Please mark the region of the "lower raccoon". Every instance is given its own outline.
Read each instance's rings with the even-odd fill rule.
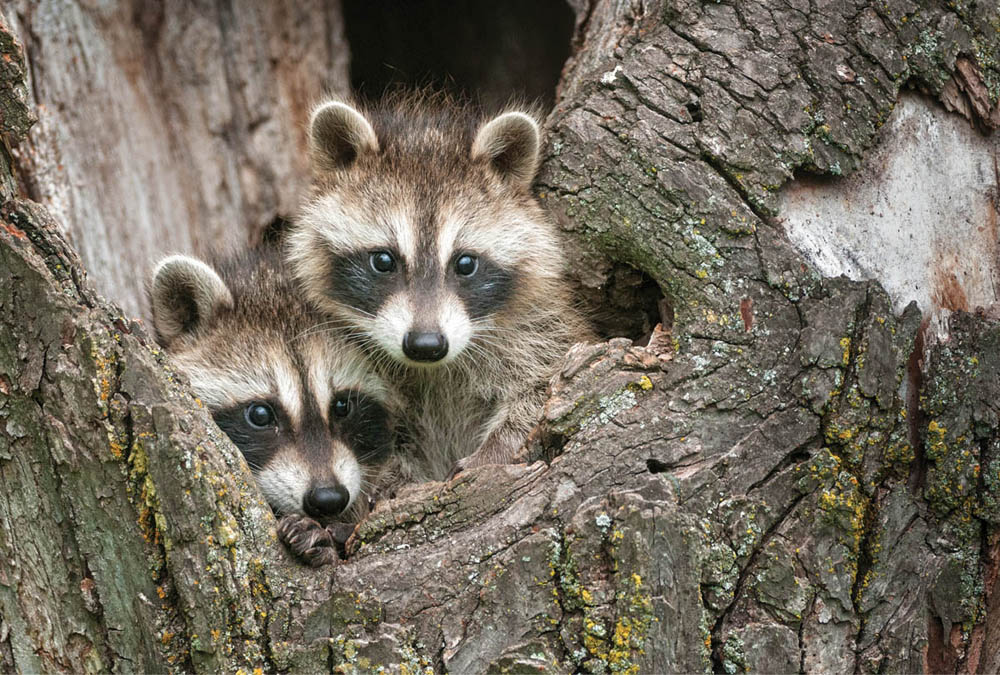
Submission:
[[[573,305],[563,274],[565,254],[554,227],[530,191],[538,163],[541,130],[533,115],[516,109],[485,119],[442,97],[413,94],[391,98],[367,109],[334,99],[316,107],[309,124],[314,180],[311,197],[285,237],[288,262],[308,299],[344,328],[364,348],[371,361],[405,398],[404,425],[411,437],[402,468],[408,479],[441,479],[456,469],[511,461],[538,420],[546,386],[559,360],[573,343],[590,335]]]
[[[299,299],[283,270],[275,247],[262,247],[228,258],[214,268],[195,258],[177,255],[162,260],[153,271],[149,292],[157,341],[167,350],[172,364],[189,378],[193,390],[207,406],[219,426],[241,450],[264,496],[280,519],[278,536],[299,556],[315,566],[337,560],[334,545],[344,529],[332,526],[334,520],[356,522],[367,509],[366,487],[393,448],[393,430],[390,393],[353,346],[332,339],[321,319]]]

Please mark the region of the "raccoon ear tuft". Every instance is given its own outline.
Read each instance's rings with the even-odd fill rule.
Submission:
[[[329,171],[345,168],[354,162],[358,156],[370,152],[377,152],[379,148],[378,138],[368,120],[359,112],[349,105],[338,101],[329,101],[318,106],[312,113],[309,131],[311,157],[314,165],[317,169]]]
[[[540,143],[540,133],[537,121],[526,113],[513,111],[502,114],[481,126],[472,147],[472,156],[474,160],[486,159],[497,173],[504,179],[518,187],[526,189],[530,188],[538,166]]]
[[[203,326],[220,308],[232,306],[233,300],[230,290],[212,267],[194,257],[175,255],[166,258],[157,265],[153,273],[149,291],[154,327],[158,342],[167,348],[172,341]]]

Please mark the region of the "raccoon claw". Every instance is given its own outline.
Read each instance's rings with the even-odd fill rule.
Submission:
[[[278,524],[278,537],[296,557],[312,567],[318,567],[339,562],[336,539],[331,531],[313,519],[300,514],[290,514],[282,518]]]
[[[445,480],[450,481],[466,470],[476,465],[468,461],[471,458],[467,457],[457,460]]]
[[[326,527],[338,549],[343,554],[345,545],[347,541],[356,529],[356,525],[352,523],[346,523],[339,522],[330,524]]]

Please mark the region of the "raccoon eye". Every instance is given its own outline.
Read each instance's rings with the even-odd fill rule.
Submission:
[[[339,417],[347,417],[352,410],[352,405],[349,397],[343,396],[335,400],[332,406],[334,416]]]
[[[249,404],[245,411],[244,416],[248,424],[255,428],[262,429],[274,426],[275,422],[275,414],[272,408],[265,403],[257,402]]]
[[[370,264],[373,270],[380,273],[389,273],[395,271],[396,267],[396,262],[394,257],[389,251],[377,251],[370,254]]]
[[[455,260],[455,269],[456,273],[462,276],[472,276],[478,270],[478,258],[475,256],[467,254],[463,254]]]

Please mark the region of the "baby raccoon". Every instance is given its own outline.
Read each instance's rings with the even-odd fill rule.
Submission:
[[[287,258],[308,299],[346,329],[406,402],[403,422],[411,437],[402,469],[407,479],[442,479],[452,470],[511,461],[538,419],[546,385],[558,361],[572,343],[589,333],[574,308],[563,275],[563,252],[554,227],[529,190],[539,162],[540,130],[534,116],[514,109],[484,121],[449,100],[418,94],[399,97],[365,109],[335,99],[319,105],[312,113],[309,132],[315,181],[310,198],[287,235]]]
[[[321,319],[300,300],[282,267],[276,246],[244,252],[214,267],[194,258],[178,255],[165,258],[153,271],[149,292],[157,341],[168,351],[172,364],[189,378],[193,390],[207,406],[219,426],[241,450],[261,490],[280,520],[279,537],[298,555],[315,566],[336,560],[335,541],[345,528],[323,527],[317,521],[329,524],[334,520],[356,522],[367,508],[366,483],[390,453],[393,443],[389,392],[352,345],[333,339]]]

